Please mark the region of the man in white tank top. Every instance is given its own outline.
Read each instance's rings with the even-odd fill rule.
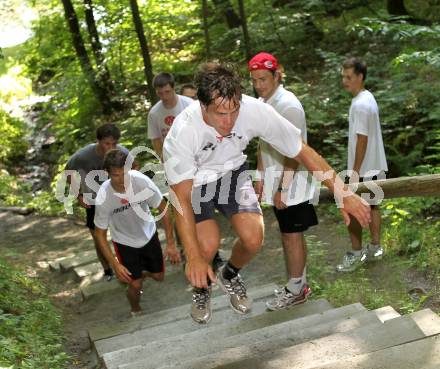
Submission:
[[[353,95],[349,113],[348,161],[347,168],[350,175],[350,182],[360,182],[385,177],[385,173],[388,169],[385,154],[379,117],[379,110],[375,99],[371,92],[365,89],[365,81],[367,73],[367,66],[362,60],[355,58],[349,58],[342,65],[342,81],[345,89]],[[370,242],[366,247],[362,248],[362,228],[354,218],[350,223],[348,228],[353,250],[346,253],[341,264],[337,265],[336,270],[342,272],[349,272],[354,270],[363,263],[369,260],[380,259],[384,253],[380,243],[380,237],[381,217],[379,205],[371,205]]]

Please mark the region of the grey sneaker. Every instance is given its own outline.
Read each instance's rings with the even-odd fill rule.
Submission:
[[[363,249],[360,256],[356,256],[353,252],[350,251],[345,254],[343,258],[342,263],[336,266],[336,270],[339,272],[351,272],[355,270],[360,266],[367,261],[367,250]]]
[[[370,261],[377,260],[381,260],[383,256],[384,252],[384,251],[381,245],[374,245],[368,244],[367,247],[368,260]]]
[[[191,311],[191,316],[194,321],[200,324],[207,324],[211,320],[212,314],[211,306],[210,302],[211,294],[211,288],[206,289],[200,288],[194,288],[193,291]]]
[[[273,311],[283,309],[306,302],[308,297],[311,293],[311,290],[307,284],[304,284],[299,294],[295,295],[289,291],[284,287],[282,291],[278,291],[275,298],[266,302],[267,309]]]
[[[224,266],[222,266],[219,271],[217,280],[220,286],[223,290],[230,298],[230,305],[233,310],[238,313],[242,314],[246,314],[251,310],[252,306],[252,298],[248,297],[246,292],[246,288],[240,275],[240,274],[230,280],[223,278],[223,270]]]

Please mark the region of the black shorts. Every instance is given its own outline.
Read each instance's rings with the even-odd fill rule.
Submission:
[[[158,233],[156,232],[150,241],[145,245],[140,248],[131,247],[117,243],[113,241],[115,251],[118,261],[128,269],[132,275],[132,279],[138,279],[142,277],[142,271],[147,271],[151,273],[159,273],[164,271],[164,263],[161,245],[158,237]]]
[[[95,205],[90,205],[90,207],[85,209],[86,211],[86,225],[89,229],[94,230],[95,228],[94,220],[95,212]]]
[[[310,227],[318,224],[317,216],[313,205],[308,202],[304,202],[299,204],[290,206],[285,209],[280,210],[274,207],[273,208],[276,217],[278,221],[279,226],[281,233],[297,233],[306,231]]]
[[[229,218],[238,213],[243,212],[250,212],[262,214],[260,206],[252,184],[250,173],[246,173],[248,168],[246,163],[245,163],[237,169],[226,173],[225,175],[216,181],[193,188],[192,195],[192,205],[195,216],[196,223],[209,219],[213,219],[214,215],[215,209],[219,210],[222,214]]]

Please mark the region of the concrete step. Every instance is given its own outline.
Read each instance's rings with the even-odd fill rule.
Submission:
[[[144,351],[144,357],[149,357],[148,361],[143,360],[135,363],[129,363],[118,367],[118,369],[125,369],[129,368],[140,369],[159,368],[164,362],[169,363],[175,363],[176,367],[180,368],[182,363],[214,353],[221,353],[232,348],[246,345],[250,346],[263,341],[274,338],[278,339],[285,338],[290,334],[328,321],[339,322],[350,316],[358,314],[359,312],[366,313],[372,316],[361,304],[354,304],[341,308],[328,310],[321,313],[267,326],[262,328],[235,335],[231,335],[228,331],[216,331],[205,334],[198,332],[192,333],[153,343],[147,347],[148,353]],[[373,321],[377,322],[379,320],[375,317]],[[363,318],[359,319],[366,322]]]
[[[310,340],[340,332],[345,332],[366,325],[381,322],[385,315],[389,318],[399,315],[390,306],[376,311],[368,311],[359,303],[333,309],[309,316],[262,328],[258,330],[234,336],[215,337],[215,346],[210,343],[205,344],[206,349],[202,351],[198,342],[190,349],[191,342],[182,342],[181,345],[187,346],[187,355],[179,349],[172,349],[177,355],[168,357],[170,349],[162,348],[166,353],[162,357],[157,357],[158,361],[154,363],[154,356],[148,356],[150,360],[118,366],[118,369],[148,369],[152,368],[171,369],[177,369],[214,368],[220,365],[257,356],[262,352],[279,349]],[[160,366],[164,362],[173,363],[172,365]]]
[[[90,275],[84,278],[81,283],[80,288],[81,293],[83,300],[87,300],[96,295],[118,291],[124,291],[126,287],[115,278],[114,277],[111,281],[107,281],[101,277],[102,275],[97,274],[95,275]]]
[[[225,337],[239,334],[259,329],[266,326],[275,324],[332,309],[332,306],[324,299],[315,300],[288,310],[276,312],[267,312],[265,305],[266,298],[254,304],[254,312],[242,317],[228,309],[214,314],[211,323],[206,326],[195,325],[190,318],[183,321],[180,326],[179,331],[175,332],[176,324],[172,324],[169,326],[159,326],[143,331],[143,336],[138,346],[131,345],[132,347],[114,352],[109,352],[103,355],[103,360],[107,369],[115,368],[119,365],[142,360],[144,356],[143,350],[152,342],[161,340],[170,337],[176,337],[180,334],[196,331],[200,332],[205,331],[217,332]],[[167,328],[168,332],[160,337],[156,338],[155,328],[163,329]],[[210,324],[219,320],[216,326]]]
[[[186,304],[172,308],[155,312],[110,325],[104,325],[95,327],[89,330],[89,337],[91,342],[92,342],[124,334],[133,332],[155,326],[189,318],[190,304],[186,303]],[[256,300],[266,297],[271,295],[276,287],[276,284],[268,284],[255,289],[249,289],[249,294]],[[218,311],[224,309],[229,306],[229,301],[225,298],[223,293],[222,293],[216,297],[212,297],[211,304],[214,315]],[[189,292],[187,301],[191,300],[190,294]]]
[[[80,266],[85,264],[89,264],[96,261],[97,259],[96,251],[94,250],[90,250],[88,251],[83,252],[79,255],[76,255],[72,257],[66,258],[62,260],[59,263],[61,273],[62,272],[66,272],[75,267]]]
[[[440,318],[428,308],[409,315],[400,317],[381,323],[372,324],[343,333],[339,333],[290,347],[277,350],[272,350],[261,353],[258,357],[253,357],[227,364],[215,366],[219,369],[280,369],[301,369],[320,368],[327,364],[340,360],[345,360],[358,355],[370,353],[417,340],[440,333]]]
[[[103,270],[102,266],[100,262],[94,262],[92,263],[83,265],[73,268],[76,277],[80,280],[85,277],[99,273],[100,273],[102,277],[103,271]]]
[[[388,368],[411,369],[440,369],[440,336],[435,336],[426,338],[416,341],[388,348],[371,353],[360,355],[343,360],[338,361],[325,365],[318,365],[312,369],[381,369]]]

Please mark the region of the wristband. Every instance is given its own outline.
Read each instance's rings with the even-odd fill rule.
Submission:
[[[279,192],[284,193],[288,192],[289,189],[287,188],[282,188],[282,186],[279,186],[277,190]]]

